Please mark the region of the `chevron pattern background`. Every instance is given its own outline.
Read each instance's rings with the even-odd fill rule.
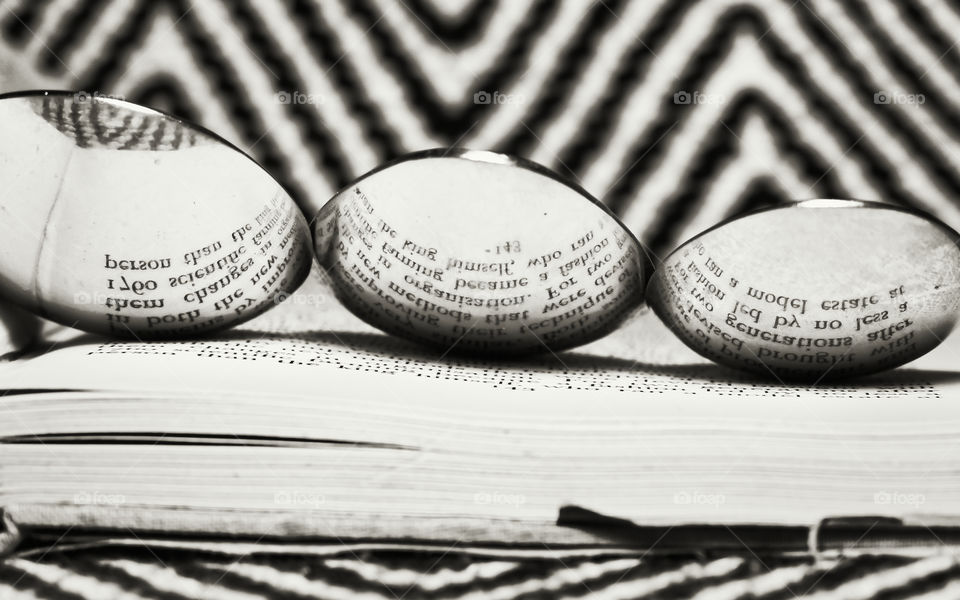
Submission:
[[[49,553],[38,560],[10,559],[0,570],[0,593],[5,600],[14,589],[24,592],[24,597],[74,600],[115,597],[178,600],[197,598],[236,600],[299,598],[412,600],[416,598],[466,598],[479,600],[598,597],[629,600],[637,598],[791,600],[800,597],[858,600],[916,598],[960,598],[960,566],[954,556],[942,555],[919,558],[862,555],[837,561],[813,561],[806,558],[741,556],[711,557],[662,557],[531,559],[478,558],[452,552],[433,554],[386,552],[364,552],[324,558],[293,556],[232,556],[124,548],[97,552]]]
[[[197,120],[247,150],[286,185],[308,211],[318,207],[341,186],[381,162],[408,151],[454,144],[520,154],[567,174],[621,214],[629,226],[659,253],[728,215],[762,202],[814,197],[851,197],[886,201],[928,209],[956,227],[960,225],[960,8],[943,0],[645,0],[489,0],[205,0],[0,0],[2,91],[47,86],[118,95]]]
[[[498,150],[528,157],[570,176],[610,206],[658,254],[725,217],[761,203],[813,197],[855,197],[924,208],[960,229],[960,6],[947,0],[179,0],[0,0],[0,92],[34,88],[79,89],[148,104],[197,121],[248,151],[289,188],[305,211],[314,211],[342,185],[385,160],[412,150],[451,145]],[[738,558],[682,561],[639,559],[565,563],[554,561],[470,561],[450,556],[358,556],[291,561],[245,560],[235,564],[202,557],[55,553],[41,559],[13,559],[0,568],[0,597],[15,587],[37,597],[96,597],[123,590],[148,597],[349,596],[354,590],[375,597],[460,596],[469,592],[492,597],[579,595],[601,590],[616,598],[640,595],[787,598],[811,589],[825,597],[960,597],[960,572],[953,557],[849,559],[830,564]]]

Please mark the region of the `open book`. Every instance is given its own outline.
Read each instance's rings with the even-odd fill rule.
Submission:
[[[761,380],[711,364],[685,347],[653,316],[644,312],[614,335],[573,351],[510,362],[486,361],[442,354],[378,332],[349,314],[324,290],[313,272],[307,284],[278,308],[219,338],[184,342],[120,342],[63,329],[49,331],[37,352],[0,365],[5,394],[0,400],[0,502],[8,522],[24,533],[49,531],[119,535],[225,534],[255,539],[314,539],[555,548],[656,545],[641,532],[710,525],[745,538],[755,525],[776,527],[803,542],[806,529],[830,517],[887,516],[930,529],[951,524],[960,513],[960,372],[955,368],[958,345],[950,341],[911,365],[878,376],[826,386],[806,387]],[[557,525],[561,508],[571,505],[612,520]],[[637,531],[625,532],[615,519],[628,520]]]

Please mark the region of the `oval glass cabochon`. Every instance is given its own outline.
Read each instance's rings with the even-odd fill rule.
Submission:
[[[719,225],[688,241],[670,255],[656,271],[647,288],[647,301],[660,317],[691,349],[719,363],[783,379],[816,381],[877,372],[909,362],[934,348],[954,327],[960,306],[960,251],[957,246],[958,234],[931,216],[885,204],[845,200],[807,200],[754,212]]]
[[[272,306],[278,295],[294,290],[306,277],[312,258],[309,233],[304,217],[284,189],[252,159],[213,134],[168,115],[124,101],[81,93],[34,92],[0,96],[0,211],[0,290],[4,296],[52,320],[88,331],[135,338],[187,337],[222,329],[246,320]]]
[[[318,214],[314,229],[317,256],[338,298],[356,315],[386,332],[435,346],[439,351],[507,355],[560,350],[588,342],[609,333],[642,301],[646,259],[638,242],[608,210],[590,196],[540,165],[501,154],[464,150],[434,150],[411,154],[368,173],[336,195]]]

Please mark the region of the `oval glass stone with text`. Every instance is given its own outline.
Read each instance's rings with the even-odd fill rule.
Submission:
[[[337,297],[356,315],[384,331],[436,347],[441,354],[450,352],[510,355],[561,350],[597,339],[616,328],[642,301],[646,269],[645,256],[638,241],[606,208],[580,189],[537,164],[497,153],[463,150],[438,150],[415,153],[372,171],[337,194],[319,213],[313,229],[317,256]]]
[[[713,361],[784,380],[821,381],[877,372],[905,364],[937,346],[955,325],[960,307],[960,252],[957,233],[930,215],[881,203],[846,200],[806,200],[758,211],[727,221],[691,239],[667,257],[654,274],[647,288],[647,301],[664,322],[691,348]]]
[[[0,97],[0,212],[0,292],[8,299],[44,317],[91,332],[142,339],[190,337],[223,329],[258,315],[301,284],[312,262],[309,231],[302,213],[281,186],[248,156],[209,132],[152,109],[103,96],[62,92],[29,92]]]

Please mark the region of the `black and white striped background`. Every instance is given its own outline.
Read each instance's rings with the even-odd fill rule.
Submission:
[[[451,145],[500,150],[531,158],[572,177],[616,211],[658,254],[724,217],[758,203],[810,197],[849,197],[882,200],[931,210],[956,228],[960,220],[960,7],[945,0],[444,0],[0,0],[0,92],[34,88],[80,89],[156,106],[199,122],[247,150],[288,187],[306,211],[318,208],[339,186],[387,159],[412,150]],[[228,562],[193,558],[54,554],[43,560],[13,559],[0,572],[0,598],[15,586],[41,597],[89,597],[124,590],[153,597],[280,595],[347,597],[352,589],[377,597],[459,596],[471,591],[491,597],[513,597],[545,587],[548,596],[606,590],[614,597],[637,597],[645,590],[679,598],[710,590],[720,597],[788,598],[809,588],[838,597],[901,597],[920,590],[960,598],[957,563],[949,555],[924,559],[854,559],[827,566],[807,561],[767,563],[751,557],[666,562],[646,559],[574,563],[464,560],[460,558],[370,556],[294,562],[244,561],[220,577]]]
[[[308,556],[248,556],[240,557],[154,550],[130,550],[47,554],[35,559],[13,558],[0,569],[0,593],[4,599],[13,587],[39,598],[161,598],[171,600],[194,598],[245,600],[256,598],[383,598],[394,600],[421,598],[527,599],[567,597],[789,600],[799,597],[857,599],[960,598],[960,565],[952,555],[936,555],[923,558],[864,555],[826,562],[794,557],[757,557],[748,554],[718,557],[671,557],[506,559],[469,557],[455,552],[428,555],[411,552],[363,552],[323,558]]]
[[[454,144],[524,155],[571,176],[619,212],[638,235],[659,251],[752,203],[790,198],[845,197],[882,200],[930,209],[955,226],[960,225],[960,7],[941,0],[906,2],[895,0],[603,0],[446,0],[205,0],[1,0],[2,61],[8,64],[0,90],[53,86],[119,95],[195,119],[249,151],[291,189],[303,207],[318,207],[343,184],[381,162],[408,151]]]

